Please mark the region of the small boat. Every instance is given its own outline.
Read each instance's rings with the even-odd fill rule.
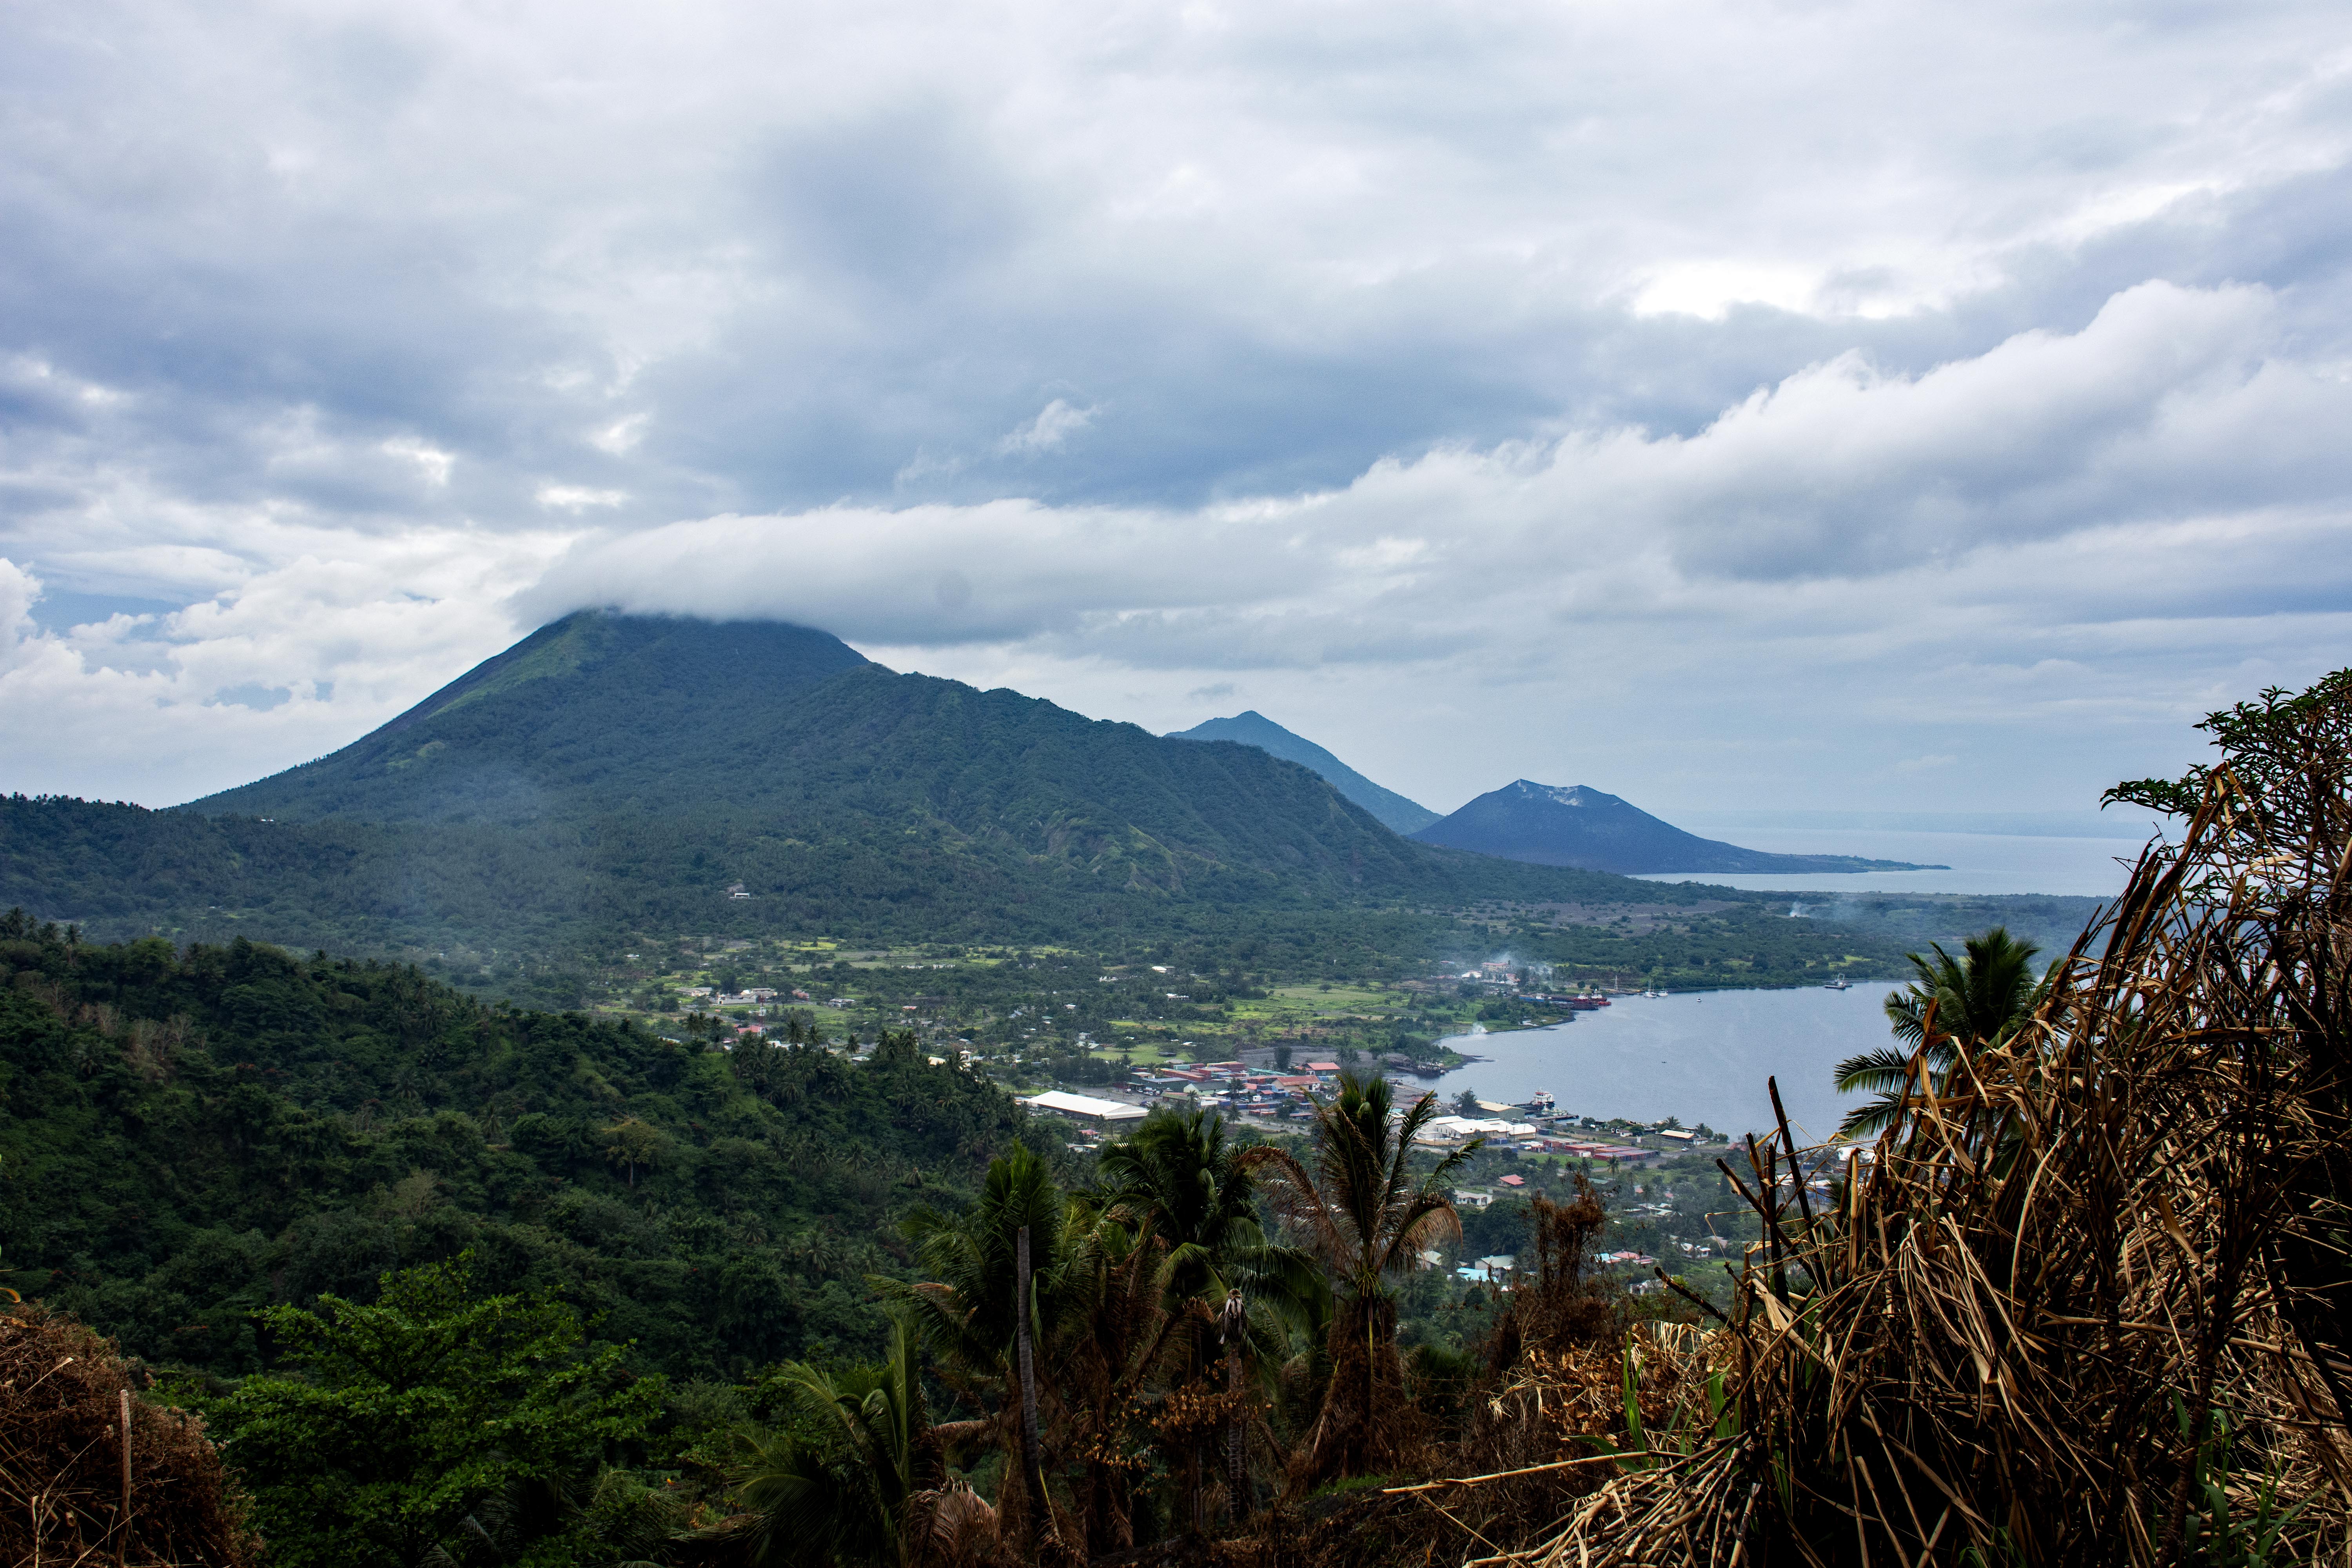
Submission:
[[[1824,984],[1823,988],[1834,991],[1843,992],[1852,988],[1852,983],[1843,976],[1837,976]]]

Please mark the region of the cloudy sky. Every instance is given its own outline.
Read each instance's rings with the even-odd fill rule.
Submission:
[[[2352,12],[2339,4],[1875,4],[1696,0],[1004,0],[703,5],[15,1],[0,34],[0,787],[172,803],[333,750],[548,618],[583,605],[804,620],[882,659],[1166,730],[1253,706],[1440,810],[1517,776],[1595,785],[1657,808],[2046,810],[2084,806],[2113,779],[2182,765],[2200,711],[2352,660]]]

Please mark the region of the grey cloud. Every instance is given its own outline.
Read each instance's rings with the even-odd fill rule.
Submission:
[[[1653,557],[1670,578],[1761,584],[1875,575],[2015,545],[2260,508],[2342,505],[2352,494],[2352,463],[2332,434],[2352,419],[2352,392],[2326,372],[2276,356],[2270,295],[2259,289],[2190,290],[2149,284],[2118,296],[2078,333],[2026,332],[1978,356],[1910,376],[1883,374],[1850,355],[1799,372],[1688,437],[1622,431],[1383,461],[1345,487],[1276,505],[1216,504],[1186,511],[1000,502],[718,518],[584,541],[521,605],[541,618],[583,604],[827,617],[838,631],[905,646],[1050,637],[1141,665],[1215,667],[1426,658],[1493,636],[1470,629],[1496,604],[1575,604],[1591,595],[1595,563],[1614,555],[1616,589],[1578,614],[1656,614],[1660,599],[1622,592],[1630,563]],[[929,586],[949,572],[970,587],[950,604]]]
[[[2099,701],[2124,702],[2131,668],[2168,691],[2219,682],[2230,646],[2284,668],[2326,619],[2342,541],[2352,82],[2326,73],[2352,25],[2325,4],[2106,12],[2000,4],[1958,13],[1711,4],[1685,9],[1039,5],[1003,15],[887,0],[836,9],[351,4],[329,13],[30,0],[0,25],[0,550],[66,595],[130,595],[277,629],[243,643],[205,616],[158,618],[167,707],[249,681],[298,695],[250,721],[305,744],[555,609],[587,601],[789,613],[968,668],[1035,668],[1083,695],[1094,671],[1270,671],[1269,681],[1421,669],[1433,712],[1494,684],[1528,689],[1685,669],[1696,685],[1862,679],[1850,648],[1932,669],[1975,637],[2070,650]],[[435,656],[304,685],[370,573],[386,630],[433,622]],[[1874,591],[1952,595],[1916,645],[1864,612]],[[26,653],[45,702],[78,690],[61,644]],[[2175,617],[2199,653],[2176,661],[2118,628]],[[1093,414],[1056,445],[1035,422],[1055,405]],[[130,668],[128,646],[95,640],[89,669]]]
[[[758,159],[740,190],[751,225],[767,233],[782,268],[820,268],[828,283],[858,298],[879,293],[881,308],[890,308],[995,270],[1034,228],[1025,208],[1035,195],[989,154],[984,125],[976,115],[933,103],[897,106],[854,122],[828,125],[792,137]]]
[[[681,189],[632,191],[606,216],[568,167],[502,152],[545,137],[524,110],[484,101],[467,31],[435,16],[369,17],[271,37],[229,11],[216,41],[140,17],[118,62],[79,58],[73,89],[154,100],[157,118],[98,148],[39,142],[59,174],[20,208],[28,321],[46,300],[82,368],[149,395],[133,449],[199,494],[274,493],[270,455],[237,434],[300,405],[355,445],[416,429],[470,458],[450,505],[486,521],[516,516],[545,479],[629,490],[641,516],[805,506],[838,498],[983,500],[1007,484],[1058,500],[1159,503],[1340,484],[1381,456],[1531,436],[1560,419],[1692,432],[1755,385],[1860,341],[1877,363],[1915,369],[1921,323],[1842,323],[1750,309],[1713,323],[1629,320],[1529,282],[1556,263],[1554,226],[1522,261],[1471,250],[1334,289],[1321,257],[1350,227],[1392,248],[1357,212],[1333,231],[1187,232],[1156,262],[1102,222],[1103,185],[1151,142],[1118,125],[1104,168],[1075,171],[1013,131],[974,80],[950,90],[919,51],[903,65],[905,92],[870,73],[842,110],[789,109],[787,127],[721,140]],[[1633,112],[1633,93],[1567,103],[1546,62],[1559,37],[1528,17],[1474,26],[1367,13],[1340,36],[1277,10],[1222,36],[1134,26],[1112,47],[1153,107],[1255,123],[1304,153],[1354,138],[1370,198],[1412,190],[1401,213],[1444,223],[1453,201],[1436,183],[1468,172],[1506,224],[1533,216],[1519,183],[1548,181],[1559,155],[1540,130]],[[705,326],[631,371],[648,437],[625,461],[587,450],[580,431],[628,411],[537,374],[562,362],[607,383],[625,373],[535,244],[581,247],[617,276],[700,293]],[[1014,477],[991,449],[1054,384],[1119,407],[1082,451]],[[518,202],[434,163],[469,112],[493,125],[489,167],[539,180]],[[1379,58],[1381,71],[1302,95],[1265,88]],[[332,174],[269,175],[272,142],[305,146]],[[374,494],[321,487],[299,498],[330,510],[372,510]],[[1599,181],[1674,191],[1618,155]],[[1234,177],[1229,133],[1213,129],[1192,147]],[[284,102],[248,91],[273,69],[305,89]],[[918,450],[942,457],[911,493],[899,479]],[[166,116],[227,133],[167,141]],[[1076,134],[1090,111],[1082,89],[1059,110]],[[1480,82],[1475,94],[1431,93],[1452,71]],[[163,50],[194,55],[195,74],[160,70]],[[247,105],[203,93],[207,70]],[[454,205],[433,177],[457,174]]]

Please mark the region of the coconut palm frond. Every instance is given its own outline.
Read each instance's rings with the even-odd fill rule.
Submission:
[[[1834,1068],[1836,1089],[1843,1093],[1897,1093],[1910,1077],[1915,1053],[1885,1046],[1841,1060]]]
[[[1843,1093],[1871,1092],[1876,1098],[1848,1111],[1839,1130],[1847,1138],[1879,1135],[1902,1123],[1904,1096],[1918,1068],[1927,1074],[1925,1087],[1946,1097],[1975,1057],[2010,1043],[2048,994],[2056,965],[2037,979],[2032,963],[2039,950],[1997,926],[1963,942],[1962,955],[1957,959],[1939,945],[1908,957],[1917,979],[1885,998],[1884,1008],[1898,1047],[1883,1047],[1845,1058],[1834,1068],[1836,1088]]]
[[[738,1502],[755,1521],[741,1542],[742,1559],[752,1568],[813,1568],[845,1560],[874,1560],[887,1549],[887,1542],[876,1536],[874,1510],[866,1505],[856,1467],[839,1464],[820,1446],[793,1434],[747,1430],[739,1436],[742,1455],[733,1477]]]

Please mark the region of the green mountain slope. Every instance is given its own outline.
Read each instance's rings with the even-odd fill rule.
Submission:
[[[225,942],[236,937],[349,952],[442,953],[489,994],[562,1006],[583,993],[565,968],[646,940],[698,936],[1052,944],[1100,952],[1127,942],[1200,942],[1300,955],[1361,949],[1417,955],[1449,940],[1450,912],[1482,904],[1615,910],[1723,899],[1723,891],[1637,883],[1602,872],[1520,863],[1399,838],[1311,770],[1251,745],[1167,740],[1020,695],[882,669],[825,634],[797,627],[583,614],[548,626],[376,731],[320,760],[171,812],[54,799],[0,798],[0,905],[83,925],[94,935]]]
[[[1343,909],[1457,908],[1479,899],[1656,900],[1656,889],[1416,845],[1394,836],[1309,770],[1249,747],[1175,742],[1021,696],[880,668],[829,636],[800,627],[583,614],[547,626],[373,732],[320,760],[167,813],[64,800],[0,799],[0,901],[115,936],[163,931],[183,940],[256,939],[359,952],[453,947],[554,954],[643,932],[684,931],[1052,942],[1288,922],[1317,946]]]
[[[310,764],[193,804],[194,812],[387,823],[690,823],[707,831],[738,827],[813,850],[888,829],[918,842],[992,859],[1003,849],[1049,865],[1080,867],[1116,884],[1179,889],[1202,877],[1301,877],[1348,884],[1424,880],[1428,859],[1354,810],[1313,773],[1256,755],[1171,745],[1133,726],[1093,721],[1038,700],[881,669],[825,634],[766,623],[721,624],[584,612],[551,626],[351,746]],[[701,880],[715,892],[744,873],[705,861]]]
[[[1339,792],[1397,834],[1408,835],[1440,820],[1440,815],[1370,780],[1326,750],[1250,710],[1237,715],[1207,721],[1192,729],[1171,733],[1169,739],[1205,742],[1227,741],[1257,747],[1276,757],[1307,767],[1334,786]]]
[[[878,668],[828,634],[778,623],[716,623],[669,617],[625,617],[580,612],[541,628],[348,747],[297,768],[192,803],[194,811],[306,820],[336,817],[386,823],[426,821],[520,822],[599,810],[668,811],[681,799],[720,793],[742,781],[694,776],[695,768],[759,766],[759,746],[744,744],[799,694],[848,670]]]

